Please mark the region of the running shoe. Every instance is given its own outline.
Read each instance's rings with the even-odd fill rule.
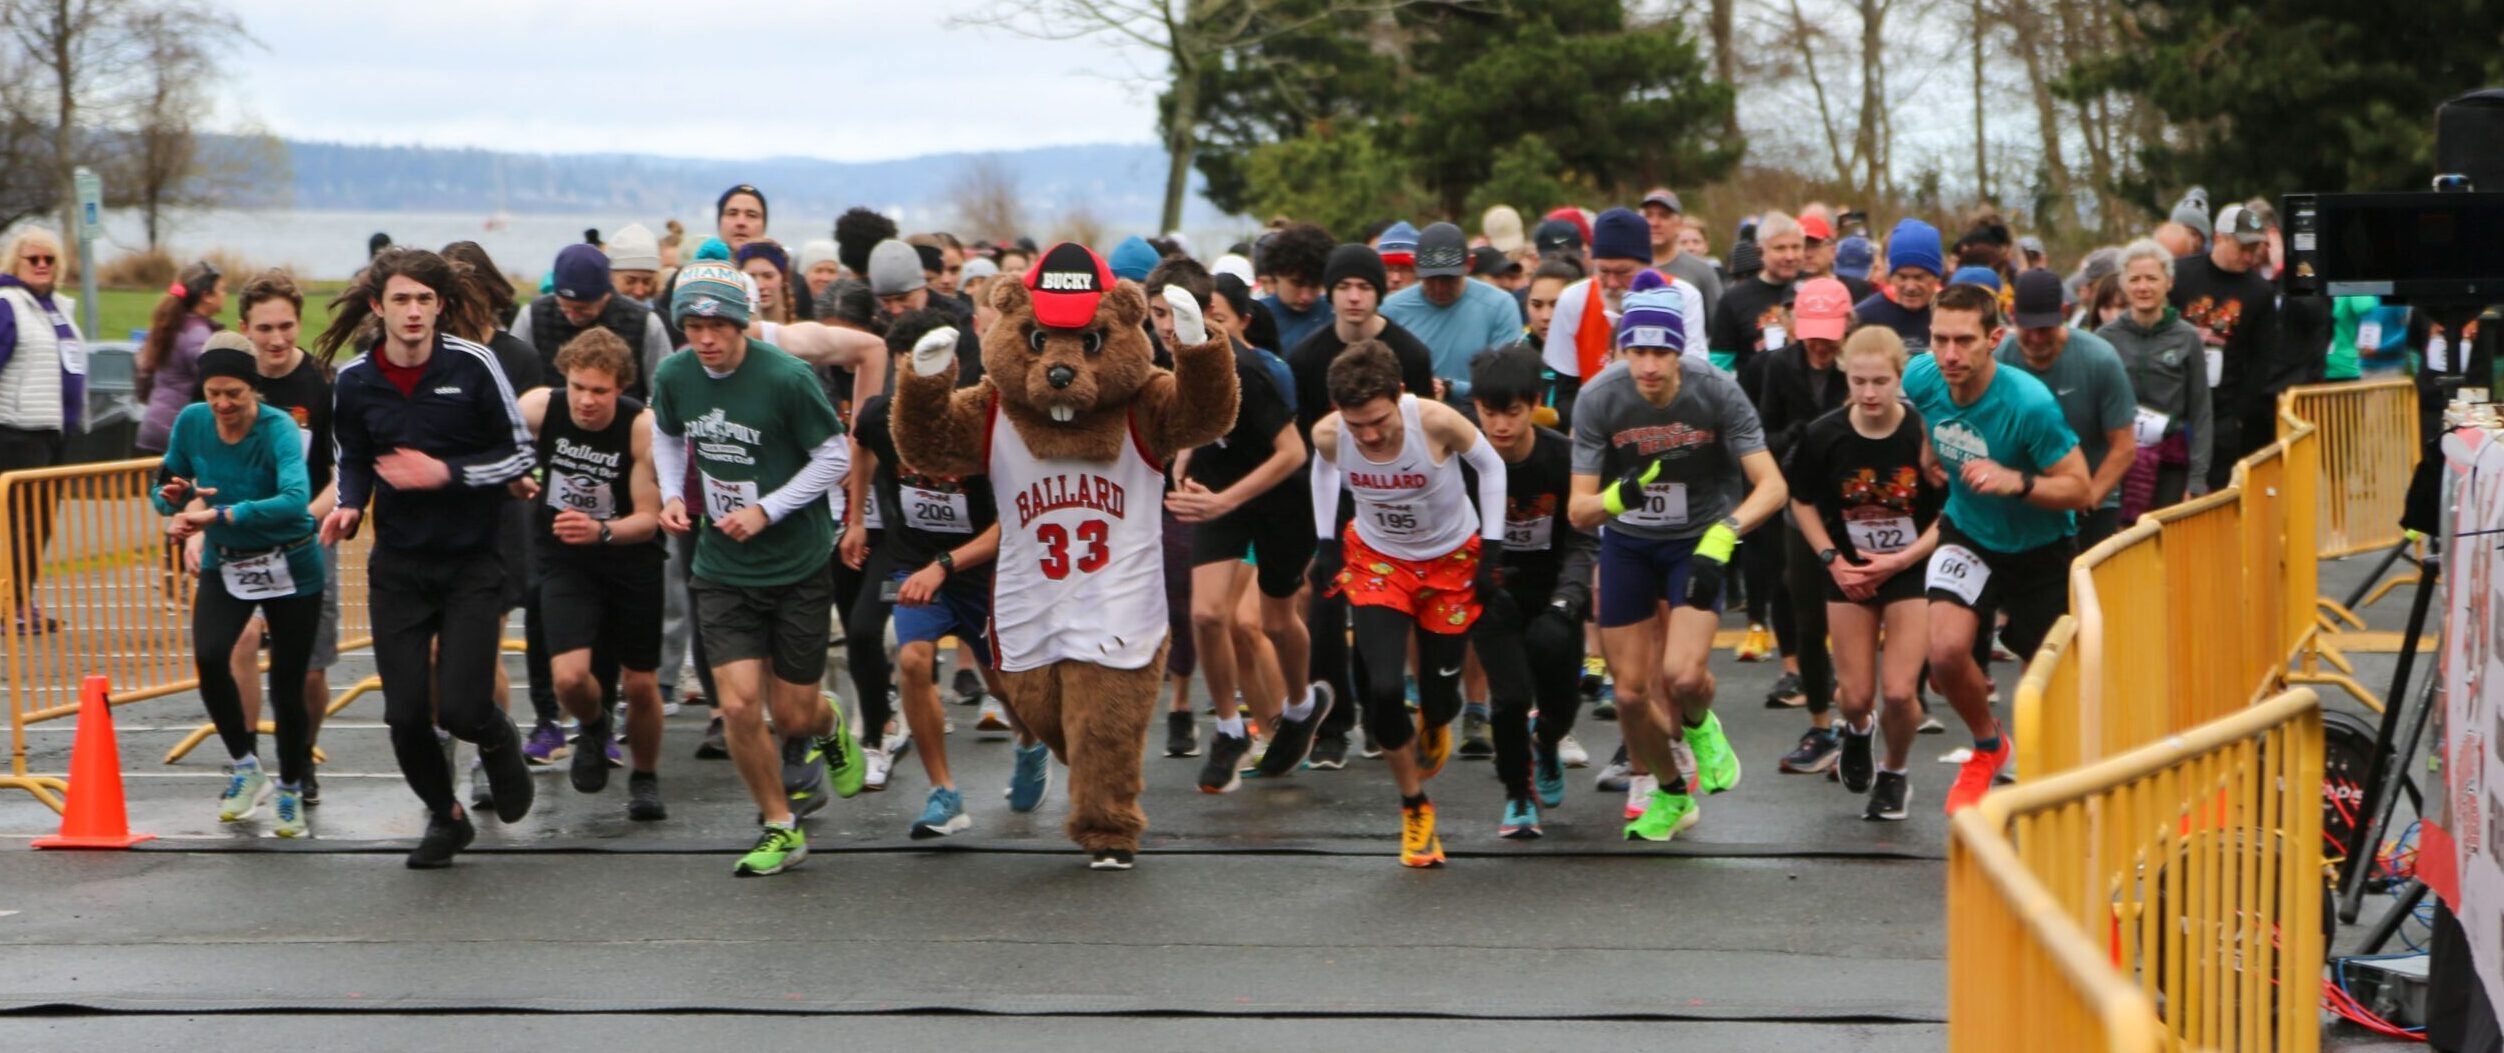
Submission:
[[[1222,794],[1232,792],[1240,786],[1242,762],[1252,745],[1248,737],[1231,736],[1213,729],[1207,751],[1207,757],[1198,781],[1200,791],[1209,794]]]
[[[829,699],[830,707],[834,715],[833,727],[828,734],[813,741],[812,749],[821,755],[830,784],[836,796],[849,799],[860,793],[865,779],[866,767],[860,742],[845,728],[843,709],[839,702]]]
[[[1654,842],[1669,842],[1679,833],[1692,828],[1700,821],[1700,809],[1692,795],[1655,790],[1651,793],[1641,814],[1622,828],[1625,840],[1642,840]]]
[[[1556,753],[1563,766],[1570,769],[1587,768],[1590,764],[1590,755],[1585,747],[1571,734],[1567,734],[1556,744]]]
[[[1648,807],[1652,795],[1659,790],[1659,781],[1656,775],[1646,773],[1629,776],[1623,811],[1624,818],[1631,820],[1640,817]]]
[[[1735,658],[1742,662],[1758,662],[1768,659],[1774,649],[1772,634],[1761,624],[1750,624],[1741,641],[1735,648]]]
[[[1682,779],[1690,786],[1698,785],[1699,778],[1695,752],[1687,738],[1683,737],[1669,740],[1669,751]]]
[[[491,737],[497,741],[480,743],[477,748],[493,798],[492,806],[499,820],[505,824],[517,822],[528,815],[534,802],[535,786],[527,763],[522,755],[523,741],[509,719],[500,713],[492,715]]]
[[[545,766],[553,764],[557,760],[568,756],[572,750],[561,728],[551,721],[540,721],[535,726],[523,748],[523,756],[530,766]]]
[[[1583,660],[1577,687],[1586,700],[1596,699],[1607,676],[1607,669],[1604,658],[1600,655],[1590,653]]]
[[[812,815],[826,806],[830,796],[827,790],[827,768],[813,740],[805,737],[795,736],[781,740],[781,778],[788,803],[795,819]]]
[[[1996,631],[1992,636],[1990,659],[1993,663],[2004,663],[2016,661],[2020,658],[2008,646]]]
[[[304,806],[300,792],[281,786],[276,792],[274,814],[276,821],[273,831],[276,836],[289,839],[304,836],[307,832]]]
[[[1779,677],[1765,698],[1765,707],[1777,709],[1802,707],[1807,701],[1802,681],[1798,674],[1786,672]]]
[[[945,787],[934,787],[927,797],[924,812],[910,825],[910,837],[917,839],[943,837],[970,828],[971,820],[964,812],[960,795],[957,790]]]
[[[884,792],[887,788],[894,759],[883,746],[864,750],[864,771],[862,788],[864,792]]]
[[[734,864],[734,875],[741,877],[774,875],[799,865],[807,856],[805,834],[796,827],[764,826],[754,846]]]
[[[1403,823],[1400,860],[1402,865],[1415,868],[1441,867],[1446,860],[1435,828],[1435,808],[1430,800],[1414,807],[1403,805],[1402,810]]]
[[[1621,792],[1626,789],[1632,770],[1626,749],[1621,743],[1608,763],[1601,767],[1594,781],[1594,788],[1601,792]]]
[[[467,848],[475,839],[475,826],[466,814],[456,817],[437,815],[430,817],[427,827],[419,842],[405,859],[405,865],[411,869],[434,869],[448,866],[457,852]]]
[[[318,767],[307,771],[302,783],[300,796],[304,805],[308,807],[318,806],[321,802],[318,779]]]
[[[1499,836],[1506,839],[1525,840],[1540,838],[1543,832],[1540,826],[1539,805],[1528,799],[1515,798],[1507,800],[1499,829]]]
[[[1901,821],[1908,818],[1909,785],[1905,773],[1880,771],[1876,774],[1864,815],[1866,821]]]
[[[1598,691],[1592,696],[1590,714],[1596,720],[1614,722],[1618,716],[1613,680],[1604,679]]]
[[[1462,719],[1461,741],[1457,753],[1463,759],[1475,760],[1491,758],[1495,752],[1491,731],[1491,724],[1480,707],[1465,707]]]
[[[985,696],[981,701],[976,728],[982,738],[995,740],[1011,735],[1014,729],[1008,718],[1005,704],[997,697]]]
[[[959,668],[953,674],[950,686],[955,697],[953,701],[959,705],[976,705],[986,700],[985,688],[978,674],[973,669]]]
[[[641,822],[659,821],[667,818],[667,809],[662,799],[658,784],[657,773],[647,772],[634,772],[628,776],[629,801],[626,814],[630,820]]]
[[[619,737],[613,735],[603,744],[602,755],[607,767],[613,769],[625,768],[626,764]],[[610,726],[615,727],[616,723],[613,719]]]
[[[1361,740],[1360,755],[1365,759],[1379,759],[1383,754],[1383,750],[1370,729],[1366,729],[1361,732]]]
[[[712,717],[694,755],[697,759],[726,759],[729,755],[726,743],[724,725],[719,715]]]
[[[1835,729],[1812,727],[1803,733],[1794,749],[1781,758],[1778,767],[1781,772],[1795,774],[1812,774],[1826,771],[1835,764],[1842,748],[1839,735]]]
[[[1944,734],[1947,730],[1946,724],[1925,709],[1922,714],[1920,723],[1917,728],[1917,733],[1925,735]]]
[[[1686,740],[1694,756],[1701,788],[1708,794],[1718,794],[1734,788],[1740,781],[1742,773],[1741,763],[1725,737],[1718,715],[1709,712],[1704,723],[1686,728]]]
[[[1414,742],[1421,778],[1430,778],[1437,774],[1450,757],[1452,750],[1452,732],[1449,724],[1425,726],[1421,715],[1421,723]]]
[[[1334,694],[1327,684],[1317,683],[1313,685],[1314,704],[1311,712],[1302,720],[1287,719],[1282,715],[1268,745],[1257,765],[1258,773],[1265,777],[1282,777],[1292,774],[1307,761],[1314,750],[1322,723],[1330,714],[1335,704]]]
[[[1089,866],[1091,870],[1108,871],[1127,871],[1134,868],[1135,858],[1133,852],[1117,849],[1104,849],[1092,853]]]
[[[1008,789],[1008,798],[1011,810],[1017,813],[1030,813],[1040,806],[1048,793],[1050,784],[1051,760],[1049,748],[1040,741],[1030,746],[1016,747],[1012,777]]]
[[[258,765],[236,768],[231,771],[228,782],[220,796],[219,821],[230,823],[245,820],[253,814],[271,797],[275,784]]]
[[[1841,752],[1836,766],[1839,780],[1847,791],[1856,794],[1869,792],[1874,771],[1873,753],[1874,727],[1869,731],[1856,732],[1846,726],[1841,733]]]
[[[1533,765],[1533,776],[1534,788],[1540,805],[1549,808],[1561,807],[1565,794],[1564,767],[1559,758],[1559,750],[1540,749]]]
[[[608,720],[604,717],[585,726],[571,753],[569,776],[572,786],[578,793],[595,794],[605,790],[609,777],[609,767],[601,747],[604,742],[613,749],[613,739],[608,733]]]
[[[1976,747],[1961,766],[1946,799],[1945,812],[1952,814],[1979,802],[1992,786],[1995,779],[2013,757],[2013,737],[2003,730],[1998,750],[1986,752]]]
[[[1201,750],[1196,730],[1196,718],[1188,711],[1169,711],[1167,715],[1168,733],[1164,755],[1169,758],[1186,758],[1200,756]]]
[[[1308,767],[1313,770],[1335,771],[1345,769],[1349,743],[1346,734],[1319,734],[1307,760]]]

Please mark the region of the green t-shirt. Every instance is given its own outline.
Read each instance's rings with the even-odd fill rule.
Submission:
[[[650,388],[657,432],[668,440],[690,439],[696,476],[686,498],[689,515],[718,519],[786,485],[804,468],[815,448],[843,432],[843,424],[810,367],[774,346],[750,338],[740,365],[724,378],[710,377],[693,352],[674,353],[657,368]],[[833,545],[833,523],[827,502],[812,500],[743,544],[708,526],[699,533],[693,573],[711,582],[744,587],[768,587],[796,582],[823,568]]]

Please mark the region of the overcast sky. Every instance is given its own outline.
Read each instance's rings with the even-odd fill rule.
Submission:
[[[996,30],[949,27],[949,14],[1002,6],[970,0],[747,0],[734,6],[677,0],[437,0],[425,4],[223,0],[261,45],[231,52],[227,112],[287,138],[359,143],[463,146],[545,153],[621,152],[720,158],[796,155],[842,160],[890,159],[936,152],[1154,140],[1154,93],[1131,76],[1151,60],[1100,41],[1038,42]]]

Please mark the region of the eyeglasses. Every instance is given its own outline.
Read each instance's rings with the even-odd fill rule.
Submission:
[[[57,263],[58,257],[53,255],[23,255],[19,258],[24,262],[32,265],[51,266]]]

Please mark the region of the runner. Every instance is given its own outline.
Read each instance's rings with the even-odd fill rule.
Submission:
[[[2068,604],[2067,572],[2075,550],[2072,511],[2084,505],[2090,486],[2083,458],[2051,392],[2024,371],[1999,369],[1991,351],[2003,334],[1996,294],[1979,285],[1961,284],[1942,290],[1932,308],[1931,353],[1913,361],[1904,376],[1904,394],[1925,422],[1931,455],[1948,478],[1938,544],[1926,571],[1930,676],[1974,735],[1974,748],[1950,790],[1945,808],[1952,813],[1981,799],[2014,751],[1988,702],[1992,684],[1972,652],[1992,610],[2004,609],[2009,619],[1999,635],[2015,653],[2031,655]]]
[[[1478,356],[1471,366],[1471,396],[1484,436],[1506,465],[1505,536],[1500,589],[1486,595],[1471,641],[1484,666],[1492,695],[1495,762],[1507,796],[1499,836],[1521,839],[1541,837],[1540,808],[1560,807],[1564,798],[1563,749],[1576,717],[1584,619],[1589,611],[1599,538],[1574,528],[1565,515],[1571,492],[1571,441],[1562,434],[1531,423],[1543,388],[1541,358],[1531,346],[1518,345]],[[1538,712],[1535,742],[1528,714]]]
[[[1387,760],[1401,794],[1403,866],[1440,867],[1444,856],[1424,782],[1442,769],[1451,749],[1451,723],[1460,713],[1459,679],[1469,632],[1481,612],[1477,597],[1494,595],[1498,561],[1482,559],[1483,546],[1503,542],[1506,479],[1505,462],[1457,410],[1402,392],[1401,365],[1386,346],[1362,340],[1330,365],[1329,397],[1336,410],[1314,425],[1312,485],[1319,551],[1312,572],[1318,595],[1347,594],[1364,681],[1361,696],[1365,725]],[[1421,656],[1420,714],[1410,721],[1402,682],[1412,641]],[[1343,476],[1357,512],[1342,536],[1335,529]],[[1474,532],[1462,464],[1478,473],[1478,505]]]
[[[315,542],[316,522],[308,509],[312,492],[304,461],[304,434],[285,411],[260,402],[254,359],[234,334],[219,334],[195,361],[204,400],[181,409],[168,430],[154,506],[170,518],[168,533],[179,541],[204,534],[193,608],[194,662],[201,696],[234,765],[218,808],[220,822],[244,821],[271,797],[272,786],[257,757],[257,721],[247,719],[230,662],[237,640],[257,607],[272,629],[269,687],[279,740],[274,833],[286,839],[307,833],[301,788],[312,767],[310,722],[301,693],[321,616],[324,552]]]
[[[2077,545],[2083,551],[2119,531],[2122,484],[2137,454],[2134,432],[2139,416],[2130,377],[2115,347],[2096,333],[2070,328],[2062,312],[2062,281],[2052,271],[2036,268],[2017,275],[2012,319],[2016,331],[2000,342],[1994,354],[1999,363],[2026,372],[2051,389],[2091,471],[2085,508],[2077,516]],[[2160,434],[2164,423],[2151,419],[2152,428]]]
[[[1853,303],[1848,288],[1833,278],[1814,278],[1799,284],[1793,314],[1795,343],[1764,355],[1759,363],[1757,404],[1769,451],[1779,460],[1787,460],[1810,424],[1846,402],[1846,386],[1836,358]],[[1833,673],[1826,643],[1830,631],[1825,616],[1825,568],[1795,520],[1780,527],[1788,616],[1775,624],[1786,670],[1767,699],[1769,708],[1806,704],[1812,725],[1778,767],[1785,773],[1822,773],[1832,765],[1841,746],[1833,726]],[[1795,504],[1805,499],[1808,488],[1795,479],[1789,481]]]
[[[1415,285],[1392,294],[1382,302],[1382,315],[1417,336],[1430,352],[1435,377],[1465,397],[1471,361],[1480,352],[1510,344],[1519,338],[1524,319],[1520,305],[1511,295],[1491,284],[1467,278],[1469,255],[1465,236],[1455,224],[1431,223],[1419,236],[1414,259]]]
[[[1312,331],[1328,327],[1334,321],[1325,274],[1336,244],[1326,230],[1309,223],[1291,224],[1264,237],[1256,248],[1256,267],[1269,292],[1258,301],[1271,313],[1278,330],[1278,346],[1282,353],[1294,350]]]
[[[636,298],[621,293],[613,283],[612,259],[596,247],[577,243],[559,251],[552,268],[554,291],[536,298],[513,314],[509,329],[515,337],[536,349],[546,376],[555,376],[556,353],[588,328],[603,328],[617,335],[639,353],[635,378],[624,394],[640,401],[647,397],[646,381],[672,349],[669,334],[656,313]]]
[[[2124,496],[2124,519],[2135,519],[2135,512],[2166,506],[2205,492],[2212,447],[2212,407],[2200,335],[2167,301],[2175,259],[2152,240],[2140,239],[2119,250],[2117,280],[2127,299],[2127,312],[2096,330],[2123,359],[2138,406],[2133,438],[2141,447],[2130,476],[2142,492]],[[2359,326],[2359,345],[2380,343],[2379,325],[2372,333]]]
[[[1805,425],[1785,460],[1793,518],[1825,581],[1822,600],[1832,641],[1843,726],[1835,771],[1847,792],[1869,794],[1864,819],[1894,821],[1907,818],[1907,758],[1922,715],[1915,696],[1927,650],[1927,602],[1922,569],[1938,542],[1937,517],[1944,495],[1922,470],[1923,423],[1901,400],[1901,380],[1907,357],[1901,339],[1885,326],[1865,326],[1844,341],[1837,361],[1849,390],[1848,404]],[[1886,753],[1873,772],[1872,734],[1883,725]],[[1874,704],[1884,699],[1884,715],[1873,725]],[[1889,643],[1880,664],[1881,636]]]
[[[1543,361],[1557,378],[1550,401],[1563,421],[1570,421],[1579,389],[1603,370],[1616,353],[1614,338],[1622,306],[1637,277],[1651,266],[1652,254],[1648,224],[1630,209],[1614,208],[1602,213],[1594,223],[1590,277],[1569,284],[1560,295],[1543,346]],[[1705,329],[1701,290],[1691,283],[1671,280],[1668,284],[1680,305],[1685,340],[1698,347],[1704,343]]]
[[[500,820],[512,824],[528,814],[535,795],[518,732],[493,698],[502,613],[507,609],[506,563],[498,548],[509,484],[531,468],[530,438],[505,377],[488,348],[438,330],[438,319],[474,310],[450,263],[426,250],[395,246],[379,254],[333,305],[334,319],[316,347],[328,359],[372,318],[380,324],[381,339],[337,372],[334,396],[338,502],[319,530],[325,546],[355,533],[370,500],[381,520],[368,563],[373,648],[395,754],[412,790],[430,811],[428,828],[406,861],[411,868],[442,868],[475,837],[474,823],[455,797],[451,765],[434,728],[477,745]]]
[[[1710,318],[1722,292],[1721,278],[1711,262],[1680,246],[1680,235],[1687,228],[1679,197],[1667,187],[1655,187],[1645,193],[1640,210],[1646,224],[1652,251],[1652,266],[1664,274],[1694,284],[1701,296],[1703,318]]]
[[[1918,356],[1928,352],[1931,305],[1940,287],[1940,278],[1946,273],[1941,238],[1935,226],[1918,219],[1908,218],[1899,222],[1888,235],[1885,246],[1887,265],[1885,284],[1877,293],[1856,303],[1854,313],[1860,323],[1884,326],[1896,332],[1905,344],[1908,354]]]
[[[545,386],[522,395],[518,405],[536,440],[536,463],[545,480],[534,521],[532,569],[556,696],[583,729],[569,769],[575,790],[595,794],[607,786],[609,763],[601,746],[615,741],[607,707],[608,688],[620,687],[626,703],[626,736],[632,757],[627,817],[640,822],[667,818],[656,775],[663,717],[658,686],[664,555],[658,528],[659,492],[652,453],[651,417],[640,402],[621,393],[636,382],[634,350],[617,334],[597,328],[583,332],[558,352],[552,365],[565,384],[561,395]]]
[[[664,499],[660,525],[671,533],[698,536],[691,587],[732,760],[759,809],[763,827],[754,847],[733,866],[736,876],[776,874],[804,860],[807,841],[795,822],[765,712],[784,736],[808,736],[811,764],[821,759],[836,795],[850,798],[862,786],[863,762],[857,741],[843,730],[839,711],[820,694],[833,597],[826,559],[835,542],[825,492],[844,476],[848,448],[842,423],[804,362],[745,334],[750,304],[739,273],[728,266],[699,262],[681,269],[671,313],[689,336],[691,355],[672,355],[654,381],[655,459]],[[682,440],[691,438],[703,514],[691,515],[679,486],[686,475]]]
[[[1643,797],[1646,810],[1624,829],[1626,838],[1666,841],[1701,818],[1674,748],[1682,742],[1691,747],[1701,790],[1720,793],[1736,786],[1742,769],[1712,711],[1714,680],[1707,666],[1731,556],[1740,535],[1772,518],[1787,500],[1783,478],[1765,445],[1758,417],[1734,382],[1703,357],[1689,354],[1681,300],[1665,290],[1630,294],[1616,330],[1621,357],[1586,388],[1575,417],[1571,520],[1579,530],[1606,526],[1599,557],[1598,616],[1604,650],[1615,681],[1619,722],[1631,755],[1653,774],[1630,780],[1629,795]]]

